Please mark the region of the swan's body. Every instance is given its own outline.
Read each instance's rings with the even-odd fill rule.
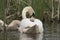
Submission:
[[[19,26],[20,28],[20,21],[18,20],[14,20],[9,24],[7,29],[10,30],[17,30],[18,28]]]
[[[32,28],[34,28],[35,25],[36,27],[36,33],[42,33],[43,31],[43,26],[42,28],[43,25],[41,21],[37,19],[34,19],[34,22],[30,21],[30,19],[26,18],[25,20],[24,18],[21,22],[20,27],[20,32],[22,32],[27,33],[29,29],[33,31],[33,33],[35,33]]]
[[[29,7],[26,7],[23,9],[23,11],[22,11],[22,16],[23,18],[20,24],[20,27],[19,29],[21,33],[25,32],[24,33],[42,33],[43,32],[43,25],[42,22],[39,19],[36,19],[31,17],[31,18],[28,18],[26,17],[26,12],[29,12],[30,16],[33,15],[34,11],[30,5]],[[35,29],[35,32],[34,32]],[[26,10],[28,10],[26,11]],[[31,11],[29,12],[29,11]],[[31,13],[30,12],[31,12]]]

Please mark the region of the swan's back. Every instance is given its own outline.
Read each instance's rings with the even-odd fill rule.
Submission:
[[[23,30],[29,28],[27,27],[31,27],[35,25],[35,23],[30,21],[30,19],[29,18],[25,18],[27,19],[23,19],[21,22],[20,27],[19,29],[21,33],[22,30],[23,33]]]
[[[20,25],[20,21],[18,20],[14,20],[7,26],[10,27],[18,27],[16,26]]]
[[[29,18],[24,19],[22,20],[20,25],[23,25],[23,27],[31,26],[35,25],[33,21],[32,23]]]

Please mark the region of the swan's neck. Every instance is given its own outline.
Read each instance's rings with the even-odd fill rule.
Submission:
[[[23,10],[22,13],[22,17],[23,19],[28,18],[26,16],[26,12],[29,10]]]

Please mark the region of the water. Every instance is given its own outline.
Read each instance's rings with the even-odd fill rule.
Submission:
[[[60,24],[59,26],[60,23],[44,23],[44,33],[38,34],[21,34],[20,32],[16,31],[8,31],[7,34],[7,40],[60,40]],[[0,40],[4,40],[3,32],[0,32]]]

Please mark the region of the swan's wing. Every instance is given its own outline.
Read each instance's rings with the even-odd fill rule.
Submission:
[[[31,22],[30,19],[24,19],[21,21],[21,25],[23,25],[25,27],[30,26],[30,27],[36,24],[33,23],[35,22]]]
[[[20,21],[19,20],[15,20],[11,22],[8,26],[9,27],[16,27],[20,26]]]
[[[37,19],[35,19],[35,24],[36,24],[38,29],[39,29],[40,32],[43,32],[43,24],[41,20]]]
[[[21,22],[19,30],[22,31],[28,30],[28,27],[31,27],[35,25],[35,23],[31,22],[30,19],[23,19]]]

